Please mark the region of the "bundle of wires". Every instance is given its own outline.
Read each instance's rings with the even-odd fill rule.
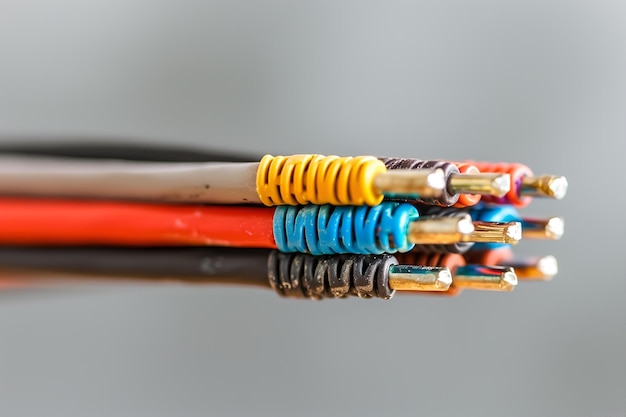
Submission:
[[[459,162],[366,156],[348,157],[313,155],[271,156],[247,159],[239,155],[107,145],[60,145],[55,146],[5,147],[0,154],[0,288],[28,287],[53,282],[85,282],[89,279],[194,282],[271,288],[282,296],[313,299],[354,297],[390,299],[396,292],[455,295],[464,289],[511,291],[520,279],[548,280],[557,273],[556,258],[549,256],[526,259],[514,258],[510,247],[523,239],[559,239],[563,233],[563,218],[536,219],[521,217],[516,209],[527,206],[533,197],[564,198],[568,184],[563,176],[535,176],[527,166],[516,163]]]

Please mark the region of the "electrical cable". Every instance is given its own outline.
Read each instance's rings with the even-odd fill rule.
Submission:
[[[359,205],[378,205],[386,194],[397,196],[436,196],[444,189],[443,175],[440,170],[432,169],[396,171],[387,170],[382,162],[372,156],[347,157],[312,155],[275,156],[267,155],[258,162],[205,162],[173,163],[115,160],[86,160],[67,158],[7,155],[0,157],[0,194],[13,196],[140,200],[148,201],[227,204],[301,205],[306,204]]]
[[[452,207],[459,208],[464,208],[473,206],[477,204],[481,201],[483,195],[479,194],[460,193],[457,201]],[[459,170],[460,174],[466,174],[470,175],[481,174],[480,170],[475,166],[468,163],[456,162],[455,164]],[[507,186],[502,186],[503,191]],[[504,178],[506,179],[506,175]]]
[[[178,162],[250,162],[262,158],[258,155],[225,152],[221,151],[152,145],[130,144],[126,141],[116,141],[109,138],[98,141],[91,140],[88,144],[84,143],[84,138],[76,138],[72,141],[64,138],[34,144],[31,137],[26,144],[23,137],[12,141],[14,143],[4,143],[0,145],[0,153],[12,154],[103,159],[119,159],[143,161]],[[567,189],[567,182],[564,177],[547,175],[540,177],[534,177],[531,169],[521,163],[465,162],[454,162],[461,174],[492,173],[502,173],[510,175],[509,193],[505,197],[499,198],[495,195],[486,199],[487,202],[502,204],[512,204],[519,207],[526,205],[531,201],[522,197],[531,195],[550,196],[561,199],[565,196]],[[460,194],[458,208],[475,205],[480,199],[480,194]],[[428,161],[413,160],[423,163]]]
[[[475,244],[470,248],[473,250],[483,250],[517,243],[522,239],[543,239],[558,240],[564,235],[564,219],[558,216],[543,218],[521,217],[518,211],[511,205],[490,205],[482,203],[466,209],[445,209],[433,206],[417,206],[419,211],[423,218],[440,217],[447,217],[457,215],[470,214],[473,220],[475,236],[468,238]],[[456,244],[446,248],[436,247],[440,252],[463,253],[469,249],[468,245]],[[428,249],[424,251],[432,252],[433,250]]]
[[[520,163],[513,163],[499,162],[497,163],[487,162],[465,161],[476,166],[483,173],[505,173],[510,175],[510,186],[508,191],[505,196],[501,197],[490,195],[483,196],[482,201],[486,203],[499,204],[508,204],[518,207],[525,207],[532,201],[532,197],[547,197],[557,199],[562,199],[566,195],[568,184],[566,178],[562,176],[544,175],[536,177],[528,166]]]
[[[39,271],[74,274],[102,277],[109,279],[132,277],[137,280],[145,279],[193,283],[201,283],[236,284],[268,287],[266,267],[269,249],[244,249],[201,247],[162,247],[140,248],[96,247],[14,247],[0,246],[0,269],[7,270]]]
[[[461,194],[468,193],[491,195],[502,197],[508,193],[510,185],[510,177],[507,173],[501,174],[475,172],[467,173],[468,170],[473,171],[479,169],[467,167],[467,163],[458,163],[467,172],[462,174],[456,163],[437,160],[424,160],[409,158],[393,158],[385,157],[380,159],[388,169],[395,170],[407,170],[436,169],[444,171],[445,191],[439,195],[417,197],[415,202],[423,204],[449,207],[458,203]],[[469,200],[464,198],[462,204],[471,203],[475,198],[470,194]]]
[[[269,260],[273,287],[282,295],[315,298],[322,298],[331,294],[341,296],[350,291],[344,287],[365,278],[367,282],[360,287],[373,285],[382,258],[371,256],[333,256],[317,257],[299,254],[284,254],[266,249],[244,249],[195,247],[187,248],[171,247],[149,248],[75,247],[0,247],[0,290],[40,286],[59,280],[72,282],[163,282],[196,284],[240,285],[269,288],[267,267]],[[468,283],[458,278],[473,274],[472,285],[482,280],[481,285],[493,285],[493,269],[486,275],[484,266],[468,269],[466,264],[497,265],[496,272],[502,272],[502,267],[512,267],[519,280],[549,280],[558,273],[558,264],[553,256],[534,257],[515,259],[510,247],[469,253],[463,257],[452,254],[428,254],[416,252],[397,255],[393,267],[385,269],[391,276],[387,280],[394,289],[402,291],[433,291],[441,295],[457,295]],[[414,265],[397,265],[398,258],[404,263]],[[455,278],[450,277],[449,271],[455,271]],[[338,273],[344,273],[344,278],[339,278]]]
[[[473,247],[474,242],[470,241],[461,241],[443,245],[441,244],[423,244],[415,245],[411,252],[422,253],[465,253]],[[436,218],[463,218],[468,215],[466,212],[459,210],[430,210],[417,210],[422,214],[422,219],[427,218],[427,219]]]
[[[511,204],[517,207],[527,206],[532,195],[562,199],[568,190],[566,177],[546,175],[534,178],[532,171],[528,166],[518,163],[507,163],[475,162],[453,163],[441,161],[426,161],[404,158],[381,158],[389,169],[398,168],[407,169],[439,167],[444,170],[447,182],[446,191],[439,198],[440,205],[451,206],[452,201],[461,200],[456,206],[470,206],[477,203],[480,198],[478,194],[468,194],[472,188],[478,188],[477,193],[486,195],[485,201],[498,204]],[[233,161],[246,162],[258,159],[257,157],[196,149],[191,149],[138,145],[100,143],[85,145],[78,142],[70,142],[50,144],[43,143],[35,144],[13,143],[0,146],[0,152],[11,154],[106,159],[123,159],[141,161],[186,162]],[[508,175],[508,185],[504,184],[504,176],[494,182],[489,182],[488,176],[483,175],[467,183],[473,174],[498,173]],[[433,199],[425,198],[429,203],[433,203]],[[461,187],[463,192],[454,189]]]
[[[435,218],[420,218],[418,210],[408,203],[384,202],[377,206],[338,206],[322,205],[266,207],[175,205],[101,201],[16,199],[0,198],[0,245],[57,245],[192,246],[199,245],[245,247],[276,248],[283,252],[304,252],[316,255],[343,253],[376,254],[410,251],[415,244],[449,244],[460,241],[480,240],[469,215],[457,217]]]
[[[4,195],[153,201],[224,204],[263,204],[267,206],[282,205],[324,204],[343,205],[378,205],[385,197],[413,199],[419,202],[448,206],[456,203],[462,192],[505,194],[509,185],[508,174],[460,173],[455,164],[439,161],[427,161],[387,158],[382,161],[370,156],[348,157],[313,155],[274,156],[266,155],[258,162],[154,162],[121,160],[61,158],[57,157],[0,155],[0,193]]]
[[[416,262],[417,265],[444,267],[449,269],[451,273],[456,272],[458,267],[464,267],[466,263],[462,255],[451,253],[447,254],[443,253],[432,253],[410,252],[403,254],[397,254],[396,257],[403,260],[400,262]],[[440,292],[424,293],[429,295],[448,296],[457,296],[462,292],[462,288],[455,283],[453,278],[453,282],[447,291]]]
[[[227,248],[121,248],[93,247],[87,248],[15,247],[0,247],[0,270],[31,273],[39,277],[47,273],[54,279],[60,274],[77,274],[81,281],[93,279],[100,280],[138,280],[230,285],[234,284],[268,288],[273,288],[280,296],[317,299],[328,298],[341,298],[352,295],[364,298],[377,298],[390,299],[396,291],[446,291],[451,283],[450,271],[446,268],[399,265],[395,257],[388,255],[349,255],[315,256],[304,254],[288,254],[264,249],[246,250]],[[32,285],[39,281],[26,279],[25,284]]]
[[[518,163],[456,162],[402,158],[346,157],[315,155],[265,156],[260,159],[233,154],[131,145],[18,145],[0,146],[0,194],[9,198],[0,198],[0,244],[20,245],[0,253],[6,264],[24,262],[18,270],[46,271],[78,268],[81,274],[143,276],[156,281],[160,279],[223,284],[239,284],[269,287],[286,297],[322,298],[355,295],[366,298],[390,298],[396,289],[453,295],[465,288],[511,291],[519,280],[548,280],[558,272],[555,257],[514,258],[510,246],[522,238],[559,239],[565,230],[562,217],[522,218],[514,208],[527,206],[533,197],[564,198],[568,180],[559,176],[534,176],[529,167]],[[0,288],[11,288],[21,284],[0,276]],[[181,203],[211,203],[231,206],[177,205]],[[71,247],[24,247],[25,245],[70,245]],[[119,202],[106,200],[131,200],[145,203]],[[227,246],[251,249],[219,248],[206,246]],[[104,247],[80,247],[76,245],[108,245]],[[29,197],[53,197],[54,201]],[[84,200],[55,200],[68,197]]]
[[[473,222],[474,230],[470,236],[464,241],[472,242],[472,246],[457,244],[445,246],[438,245],[431,248],[426,248],[425,252],[456,253],[463,253],[478,243],[485,242],[495,245],[510,244],[517,244],[522,238],[522,222],[508,216],[489,216],[484,214],[479,210],[484,206],[480,204],[469,209],[463,209],[445,208],[434,206],[424,206],[416,205],[423,218],[447,218],[463,216],[469,214],[471,215]],[[485,246],[479,246],[481,249]]]
[[[470,289],[500,291],[508,292],[513,290],[517,284],[517,276],[513,268],[505,266],[492,266],[476,264],[467,264],[463,256],[459,254],[441,254],[439,253],[431,254],[413,252],[398,254],[397,258],[399,262],[427,266],[448,268],[452,274],[452,283],[451,288],[447,291],[440,294],[445,295],[457,295],[462,289]]]
[[[521,227],[521,238],[528,239],[546,239],[557,240],[561,238],[564,233],[564,219],[561,217],[549,217],[544,219],[528,218],[522,218],[517,210],[511,205],[490,205],[482,203],[470,208],[467,212],[476,220],[491,223],[513,223],[518,222]],[[517,243],[512,241],[510,242],[484,242],[476,243],[473,250],[482,250],[501,247],[505,243]]]
[[[504,247],[500,248],[478,251],[472,251],[464,254],[467,263],[478,263],[488,265],[494,265],[509,266],[515,269],[517,275],[520,280],[539,280],[546,281],[552,279],[558,272],[558,263],[556,258],[551,255],[515,258],[510,247]]]
[[[423,291],[436,292],[448,290],[452,282],[450,271],[446,268],[399,265],[397,259],[391,255],[351,255],[313,256],[305,254],[289,254],[273,251],[270,255],[268,267],[271,287],[281,295],[288,297],[321,299],[330,297],[341,298],[350,295],[355,295],[361,298],[376,298],[390,299],[396,291]]]

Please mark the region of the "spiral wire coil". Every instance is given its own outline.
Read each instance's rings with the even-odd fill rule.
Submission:
[[[319,299],[328,298],[344,298],[350,296],[356,296],[362,298],[376,298],[389,299],[393,297],[395,291],[390,288],[388,272],[390,266],[399,264],[393,255],[371,255],[315,256],[299,253],[282,253],[278,251],[273,251],[268,258],[268,275],[270,286],[279,294],[286,297]]]
[[[373,206],[379,204],[383,199],[383,195],[375,191],[373,187],[374,179],[377,175],[386,172],[384,164],[374,157],[367,156],[355,157],[347,157],[312,155],[274,156],[267,155],[260,160],[256,182],[257,192],[262,203],[268,206],[281,205],[325,204],[340,205],[366,205]]]
[[[278,250],[285,252],[299,252],[319,255],[349,253],[362,254],[376,254],[402,252],[410,251],[414,245],[409,241],[407,233],[409,224],[420,216],[415,207],[407,203],[384,202],[376,206],[350,206],[310,205],[301,207],[291,206],[277,206],[274,216],[274,237]]]

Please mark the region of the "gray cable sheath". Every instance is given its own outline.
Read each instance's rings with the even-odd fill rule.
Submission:
[[[256,175],[259,164],[255,162],[250,163],[196,162],[154,162],[111,160],[83,160],[72,158],[0,156],[0,195],[114,199],[187,203],[236,204],[260,204],[256,189]]]

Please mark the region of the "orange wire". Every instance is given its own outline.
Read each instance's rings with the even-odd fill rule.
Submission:
[[[481,172],[490,173],[506,173],[510,174],[510,189],[504,198],[486,195],[482,199],[484,202],[498,204],[509,204],[519,208],[527,206],[532,201],[531,197],[520,195],[521,187],[521,182],[523,177],[533,177],[533,172],[529,167],[523,164],[519,163],[495,162],[497,163],[487,162],[465,161],[476,166]]]
[[[463,208],[473,206],[480,202],[482,196],[479,194],[469,194],[461,193],[457,202],[452,207],[459,208]],[[459,170],[461,174],[479,174],[480,170],[475,166],[469,163],[461,162],[456,162],[455,164]]]
[[[2,198],[0,202],[0,244],[31,245],[94,245],[101,244],[154,246],[159,245],[213,245],[243,247],[276,248],[272,230],[274,209],[262,207],[194,206],[95,201],[16,199]]]

